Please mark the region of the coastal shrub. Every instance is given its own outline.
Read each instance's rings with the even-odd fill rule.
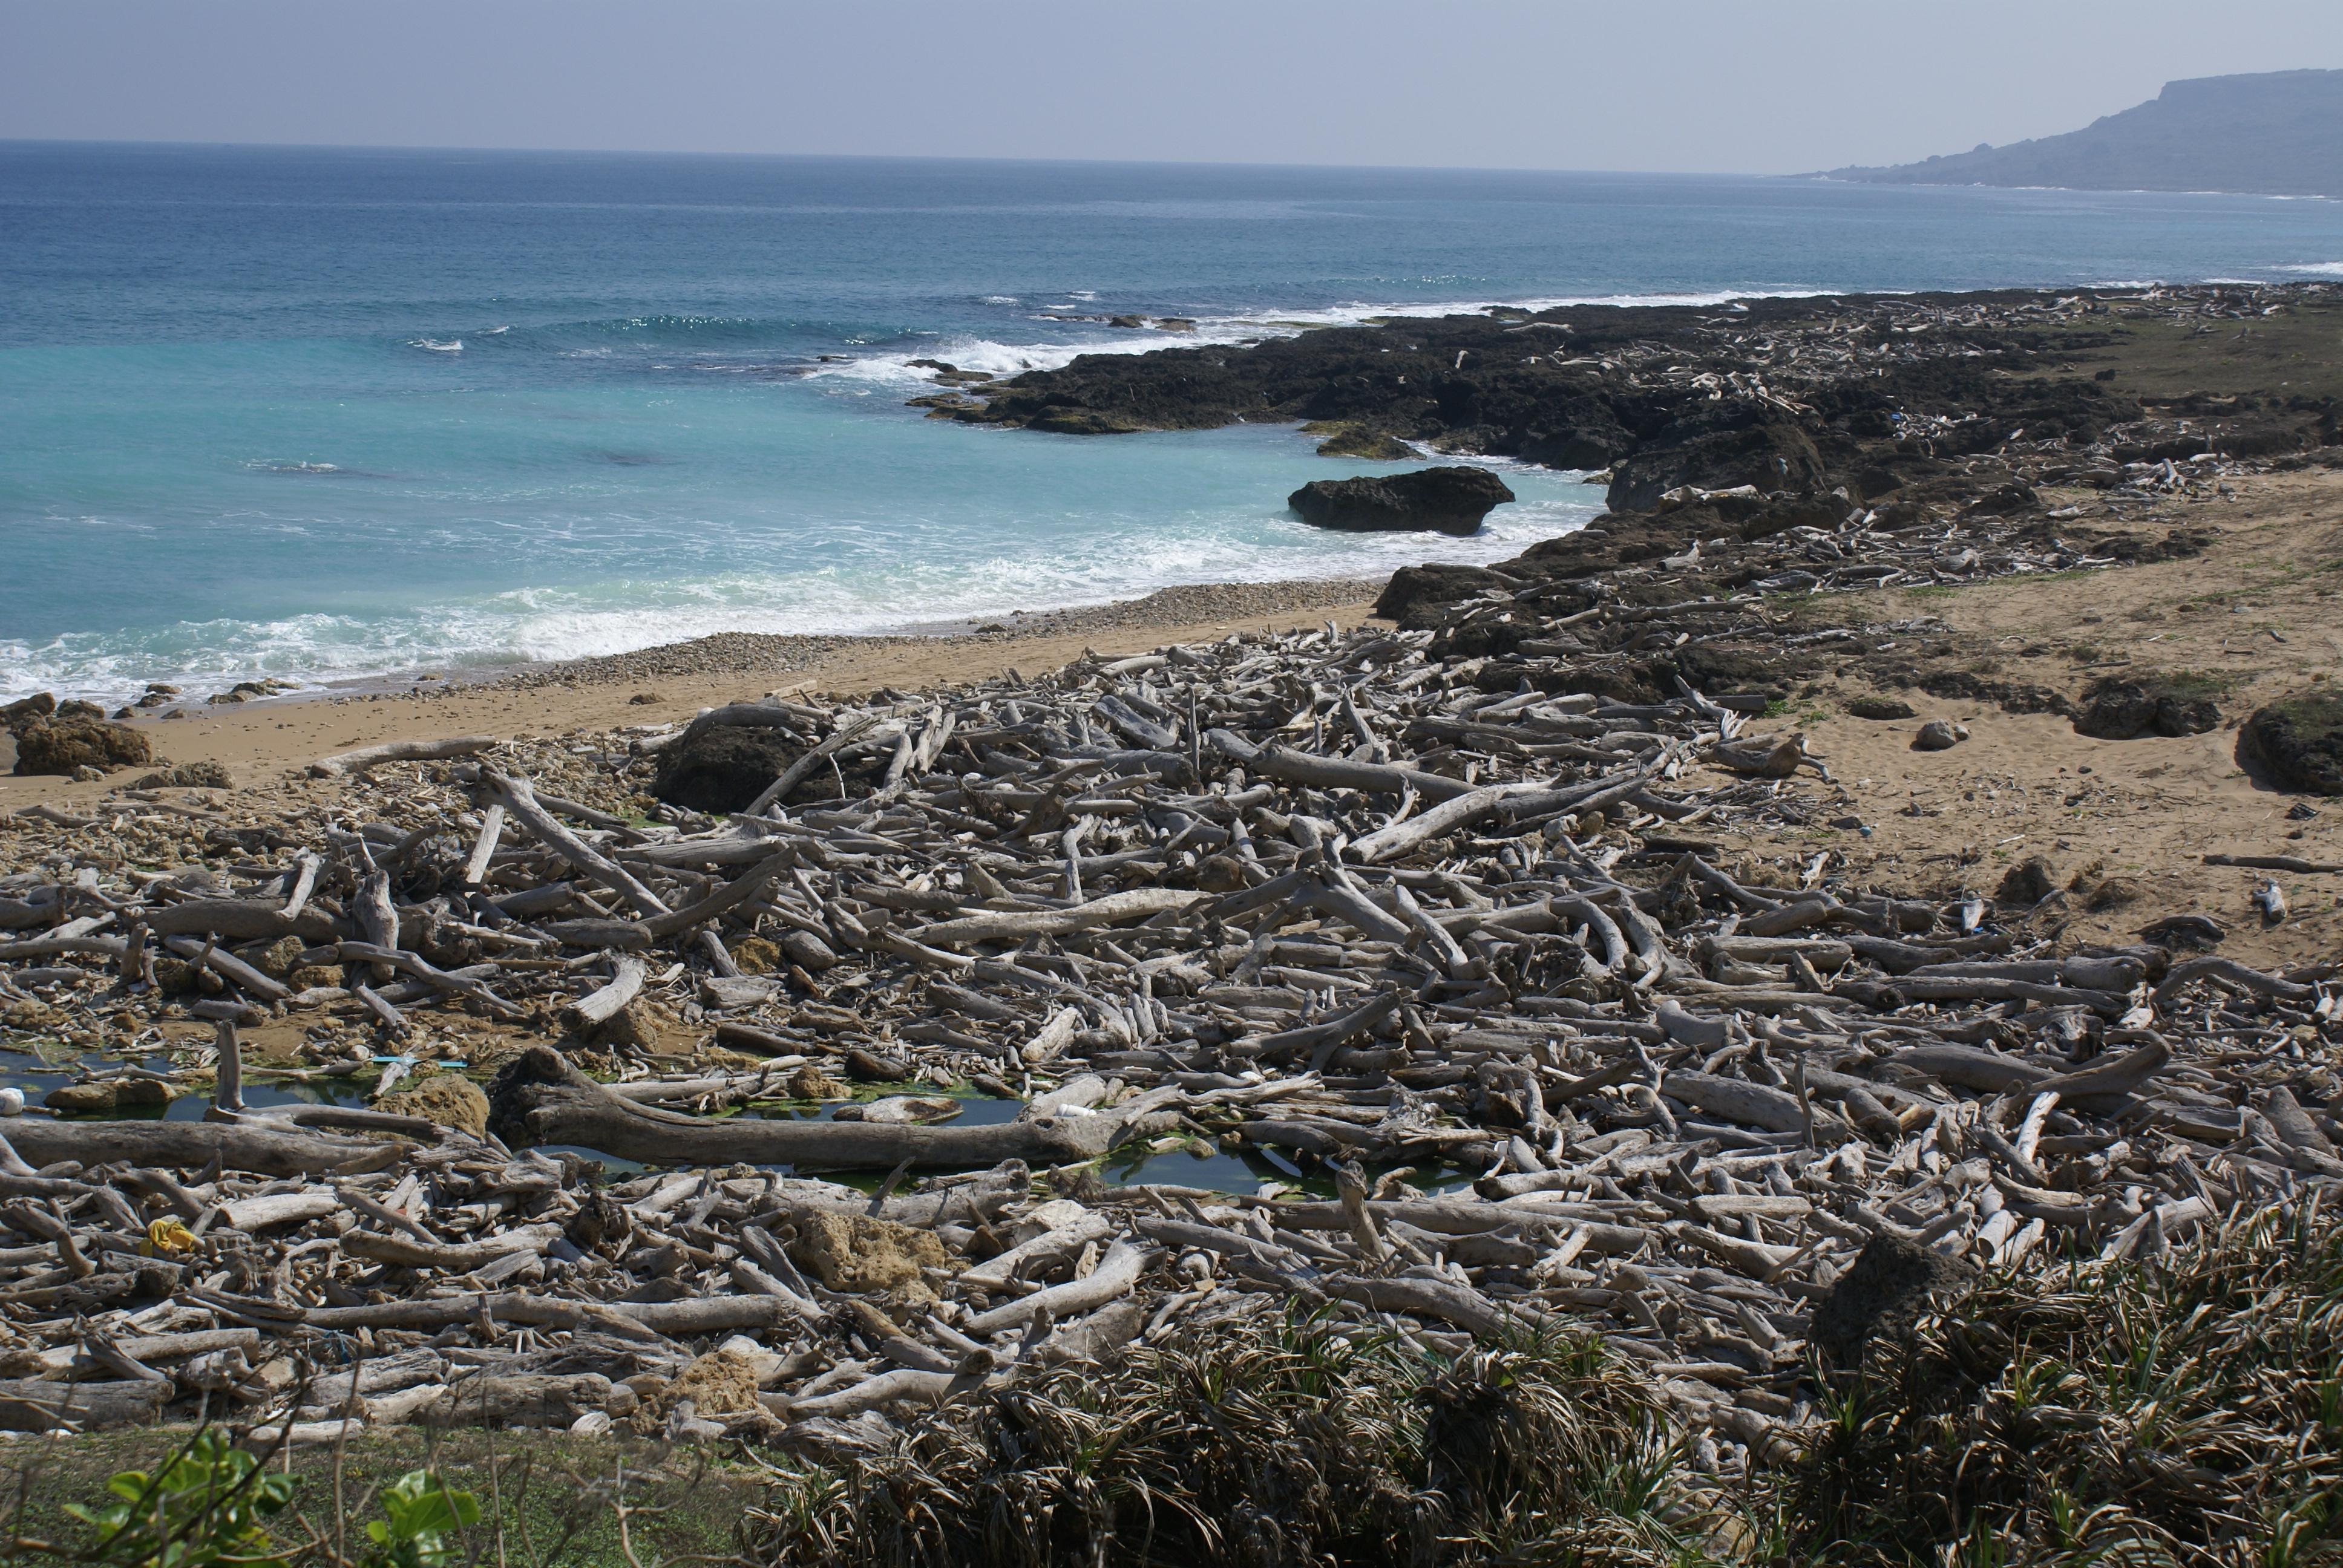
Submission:
[[[2203,1240],[2139,1262],[2069,1261],[2034,1274],[1996,1276],[1902,1340],[1873,1343],[1861,1372],[1835,1380],[1822,1432],[1795,1466],[1775,1480],[1775,1517],[1786,1523],[1795,1560],[1822,1563],[2170,1563],[2241,1568],[2343,1562],[2343,1227],[2310,1213],[2268,1211],[2233,1217]]]
[[[1668,1491],[1679,1460],[1648,1381],[1628,1372],[1592,1336],[1553,1336],[1483,1348],[1444,1363],[1387,1334],[1357,1334],[1307,1317],[1271,1315],[1132,1352],[1114,1376],[1071,1366],[914,1424],[880,1453],[837,1473],[811,1468],[789,1473],[768,1513],[759,1553],[783,1563],[884,1568],[948,1563],[959,1568],[1041,1568],[1045,1565],[1411,1565],[1488,1562],[1671,1562],[1691,1549],[1683,1530],[1700,1512]]]

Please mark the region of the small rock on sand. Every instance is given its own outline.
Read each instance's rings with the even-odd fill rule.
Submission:
[[[1948,749],[1967,739],[1970,735],[1966,727],[1953,721],[1938,719],[1925,723],[1913,741],[1912,749],[1925,751],[1936,751]]]

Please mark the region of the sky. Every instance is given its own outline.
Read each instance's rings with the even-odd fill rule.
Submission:
[[[1762,173],[1903,161],[2068,130],[2154,95],[2170,77],[2343,65],[2343,7],[2331,0],[2227,0],[2215,23],[2201,0],[0,0],[0,137]]]

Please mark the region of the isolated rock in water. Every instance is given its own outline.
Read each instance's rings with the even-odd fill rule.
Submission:
[[[2074,722],[2077,733],[2098,739],[2127,739],[2147,735],[2178,737],[2208,732],[2219,727],[2222,718],[2214,699],[2217,688],[2213,681],[2184,676],[2152,676],[2142,679],[2110,678],[2097,682],[2087,694],[2086,708]]]
[[[1903,1334],[1927,1311],[1964,1292],[1976,1277],[1975,1268],[1912,1241],[1884,1234],[1870,1236],[1854,1261],[1816,1304],[1812,1316],[1812,1340],[1832,1362],[1841,1366],[1855,1365],[1865,1344],[1873,1338]]]
[[[1868,720],[1882,721],[1916,718],[1916,710],[1909,703],[1898,699],[1880,697],[1859,697],[1846,703],[1847,710],[1852,716]]]
[[[2343,691],[2310,691],[2289,697],[2255,711],[2241,729],[2237,749],[2239,759],[2257,763],[2282,788],[2326,795],[2343,795]]]
[[[1668,492],[1687,486],[1711,491],[1751,487],[1762,495],[1780,491],[1802,492],[1821,487],[1825,467],[1813,440],[1795,424],[1777,420],[1711,424],[1698,417],[1681,421],[1615,466],[1606,502],[1614,513],[1649,509]]]
[[[1346,530],[1400,530],[1433,529],[1456,536],[1476,532],[1489,511],[1517,498],[1496,474],[1476,467],[1449,466],[1386,476],[1314,481],[1292,493],[1288,505],[1306,521],[1320,527]]]
[[[840,1121],[859,1121],[889,1125],[925,1125],[956,1119],[965,1107],[959,1100],[944,1096],[893,1096],[872,1101],[861,1105],[840,1107],[832,1119]]]
[[[1934,751],[1948,749],[1970,738],[1965,726],[1950,721],[1939,719],[1925,723],[1913,741],[1912,749],[1926,751]]]
[[[486,1132],[490,1108],[484,1091],[468,1079],[456,1073],[441,1072],[417,1081],[411,1087],[380,1097],[370,1108],[383,1112],[423,1119],[439,1126],[463,1131],[477,1135]]]
[[[78,719],[38,720],[25,725],[16,731],[17,758],[14,771],[19,775],[55,775],[70,777],[85,767],[103,770],[150,763],[153,752],[145,736],[133,729],[100,719]]]

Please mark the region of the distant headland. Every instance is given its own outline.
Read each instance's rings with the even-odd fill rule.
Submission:
[[[1873,183],[2227,192],[2269,195],[2343,196],[2343,70],[2305,70],[2171,81],[2156,98],[2066,134],[1891,166],[1836,168],[1827,177]]]

